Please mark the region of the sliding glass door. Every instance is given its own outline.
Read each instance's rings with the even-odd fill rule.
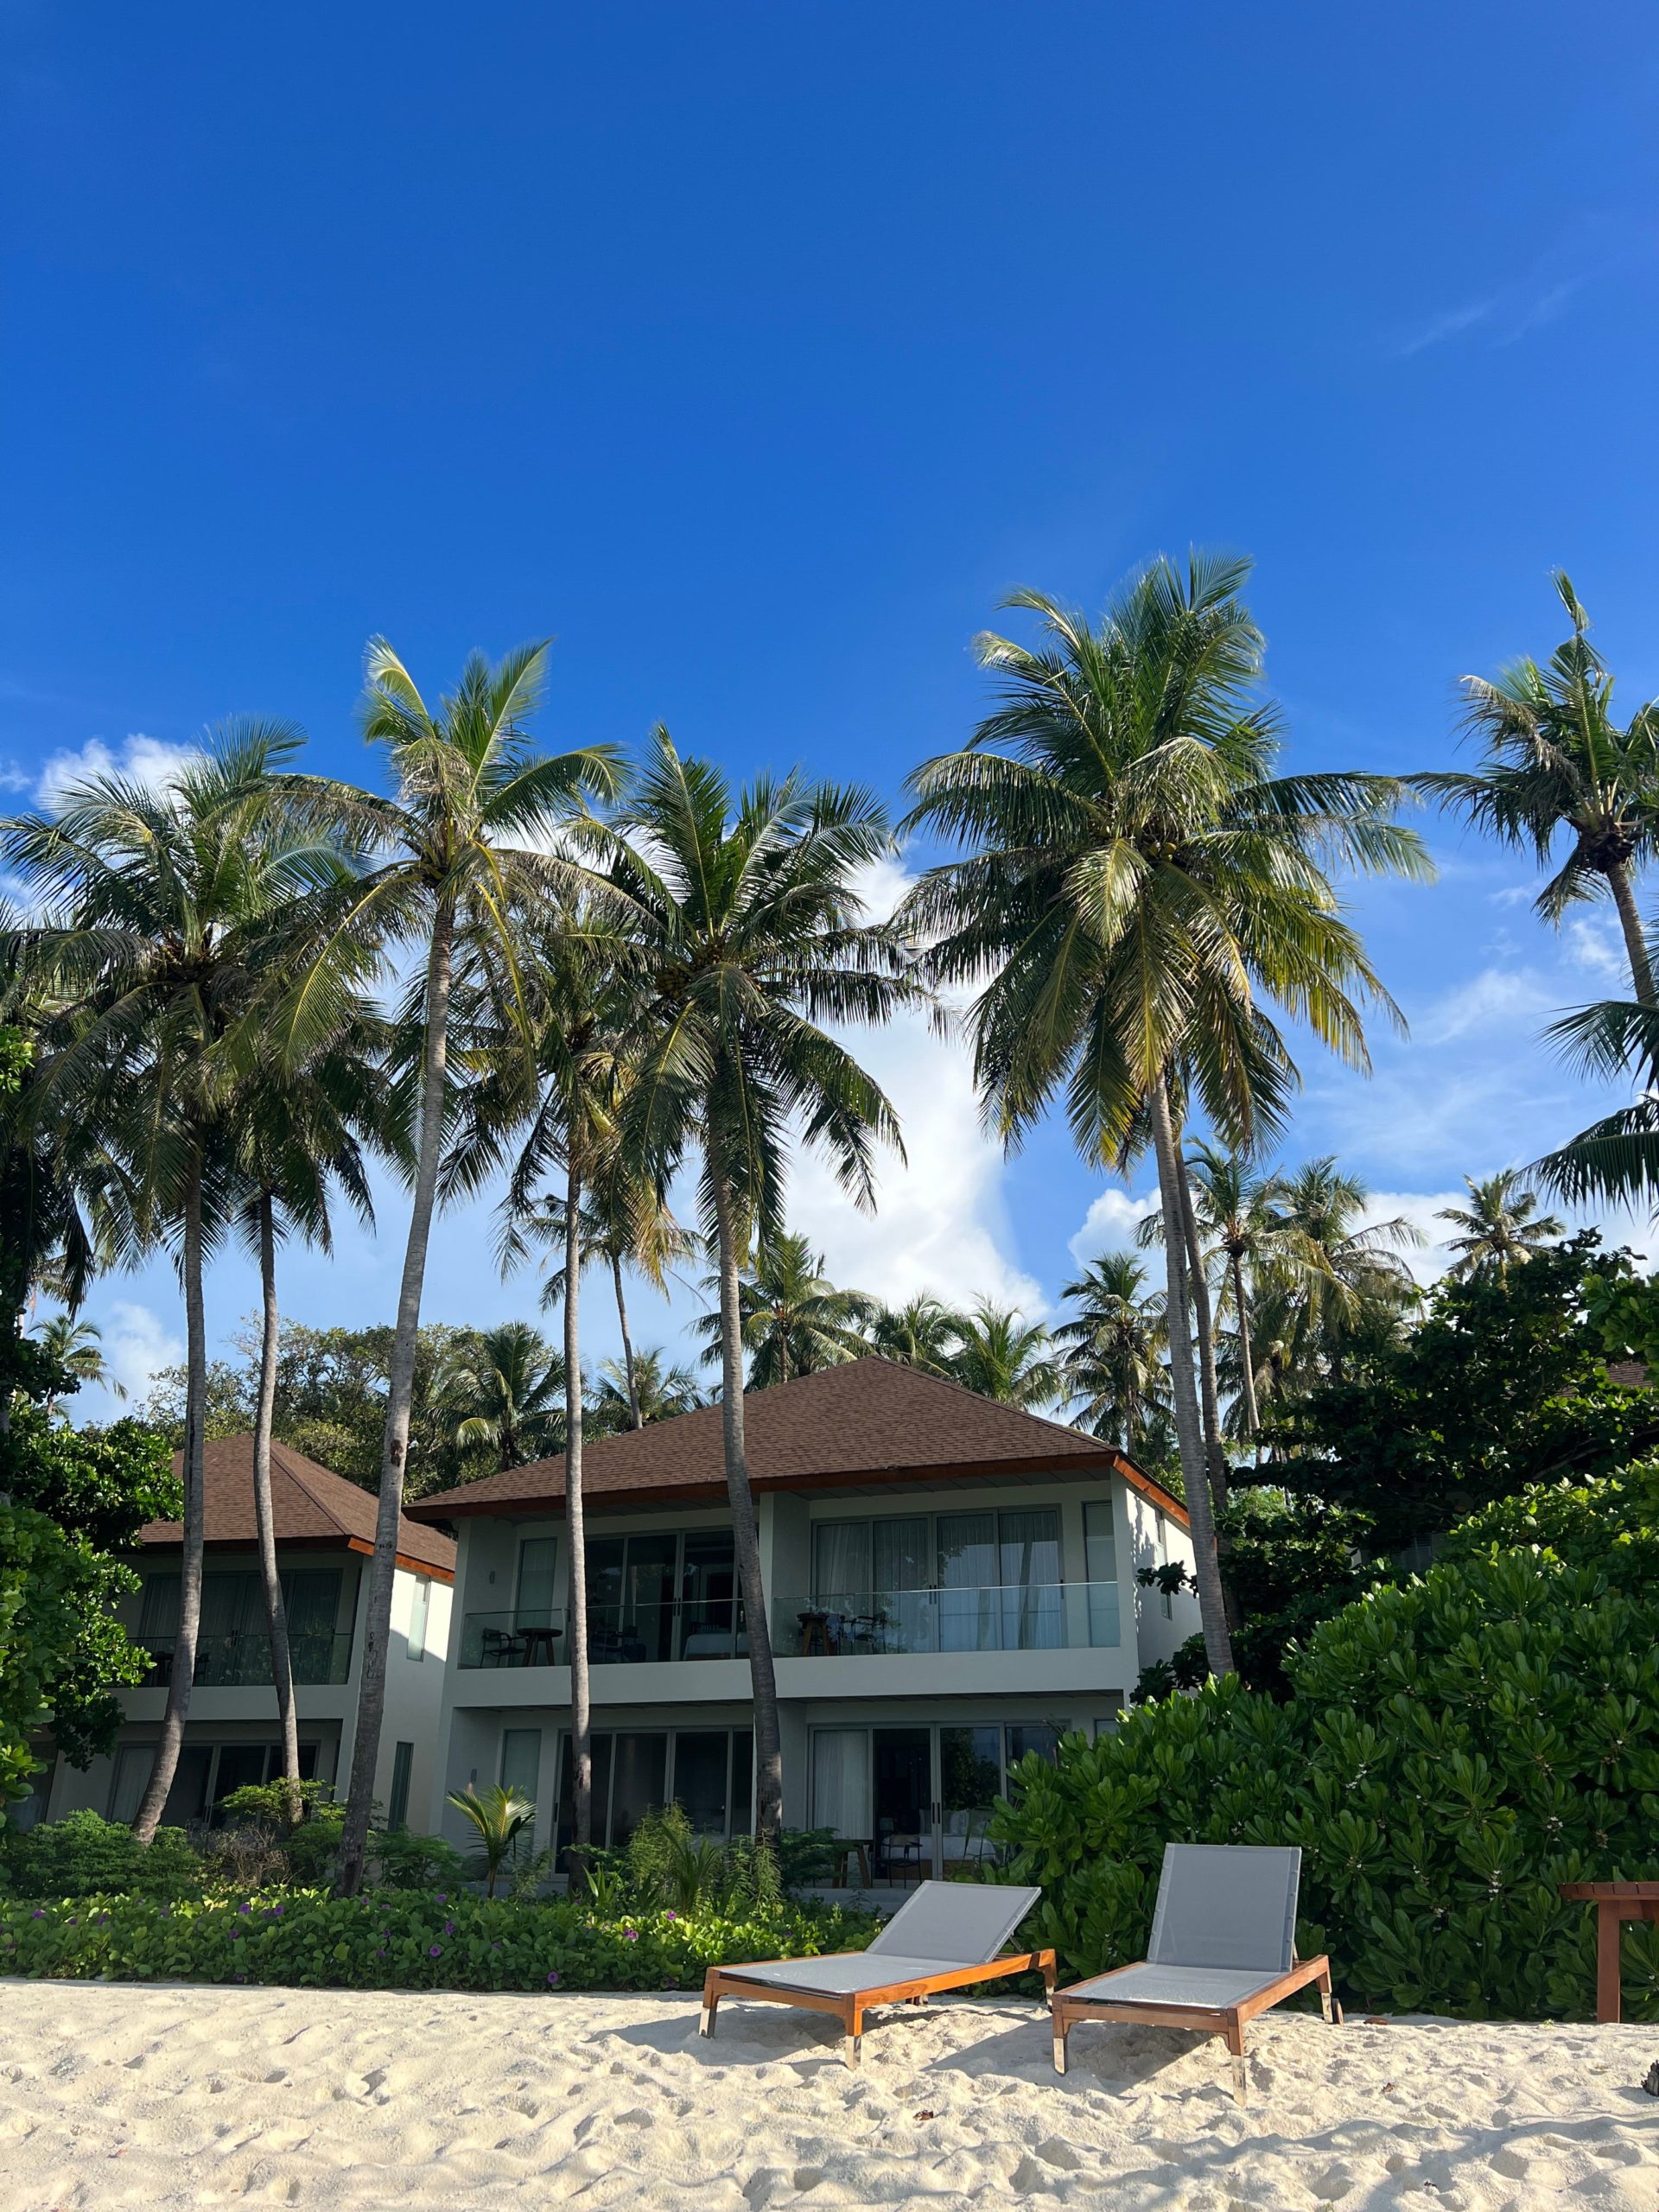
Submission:
[[[1071,1722],[983,1722],[939,1726],[827,1726],[811,1730],[810,1824],[867,1847],[872,1877],[878,1883],[902,1885],[993,1859],[989,1827],[995,1799],[1006,1791],[1009,1772],[1032,1751],[1052,1762],[1060,1736]]]

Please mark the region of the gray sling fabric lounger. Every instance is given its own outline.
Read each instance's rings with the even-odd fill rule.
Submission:
[[[1326,2021],[1341,2018],[1332,1999],[1328,1958],[1296,1961],[1294,1943],[1301,1853],[1295,1847],[1166,1845],[1147,1960],[1070,1986],[1052,1998],[1054,2065],[1062,2075],[1066,2069],[1066,2038],[1077,2020],[1088,2019],[1175,2026],[1224,2036],[1232,2056],[1237,2093],[1246,2091],[1243,2031],[1248,2021],[1304,1986],[1317,1983]]]
[[[712,2036],[721,1996],[776,2002],[831,2014],[843,2020],[847,2063],[858,2063],[864,2012],[879,2005],[923,2001],[933,1993],[1029,1970],[1040,1970],[1051,1995],[1055,1983],[1054,1953],[1050,1950],[998,1956],[1005,1942],[1041,1896],[1039,1889],[931,1881],[923,1883],[863,1952],[708,1969],[699,2033]]]

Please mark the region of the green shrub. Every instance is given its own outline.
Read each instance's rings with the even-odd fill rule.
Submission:
[[[464,1857],[454,1844],[441,1835],[419,1834],[405,1829],[377,1831],[371,1838],[371,1857],[378,1867],[380,1885],[398,1890],[459,1888],[465,1878]]]
[[[684,1916],[671,1910],[605,1920],[574,1900],[531,1904],[444,1892],[380,1891],[346,1900],[309,1891],[275,1890],[245,1897],[168,1902],[130,1896],[39,1904],[0,1900],[0,1971],[39,1977],[194,1980],[214,1982],[419,1990],[694,1989],[709,1964],[859,1948],[878,1925],[874,1916],[798,1904],[735,1918],[709,1911]]]
[[[290,1784],[283,1778],[245,1785],[226,1794],[220,1802],[220,1809],[235,1819],[263,1821],[276,1830],[285,1831],[289,1827],[289,1809]],[[333,1804],[333,1783],[313,1778],[295,1784],[299,1795],[301,1822]]]
[[[203,1879],[201,1865],[181,1828],[161,1827],[148,1848],[138,1841],[128,1826],[107,1821],[89,1809],[24,1831],[0,1828],[0,1890],[21,1897],[71,1899],[118,1891],[139,1892],[150,1898],[172,1899],[200,1892]]]
[[[1477,1542],[1408,1586],[1380,1589],[1325,1623],[1288,1664],[1294,1694],[1283,1704],[1229,1681],[1128,1714],[1116,1736],[1065,1739],[1055,1766],[1028,1758],[992,1832],[1014,1853],[1004,1878],[1041,1882],[1040,1940],[1058,1948],[1066,1974],[1093,1974],[1142,1955],[1166,1841],[1293,1843],[1303,1848],[1300,1951],[1329,1951],[1340,1992],[1356,2002],[1470,2017],[1591,2017],[1594,1986],[1593,1912],[1556,1894],[1564,1881],[1659,1877],[1659,1589],[1618,1539],[1630,1514],[1629,1488],[1607,1482],[1569,1498],[1535,1492],[1529,1510],[1581,1553],[1600,1521],[1600,1567]],[[1659,1928],[1626,1931],[1624,1979],[1628,2017],[1659,2021]]]

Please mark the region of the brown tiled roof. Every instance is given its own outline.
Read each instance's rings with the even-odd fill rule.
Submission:
[[[372,1495],[286,1446],[272,1441],[271,1482],[273,1518],[277,1542],[299,1547],[344,1546],[363,1553],[373,1549],[377,1502]],[[257,1541],[252,1481],[252,1436],[245,1433],[206,1444],[204,1473],[205,1541],[213,1546],[250,1546]],[[399,1533],[399,1564],[452,1580],[456,1553],[454,1540],[404,1516]],[[181,1522],[155,1521],[140,1530],[139,1541],[146,1546],[178,1545],[183,1538]],[[175,1472],[181,1472],[181,1454],[175,1454]]]
[[[1114,1447],[1074,1429],[988,1400],[957,1384],[873,1356],[820,1371],[745,1397],[747,1450],[754,1491],[838,1488],[955,1477],[1044,1476],[1114,1468],[1184,1524],[1185,1509]],[[713,1501],[726,1496],[721,1408],[716,1405],[588,1444],[583,1457],[583,1495],[596,1503]],[[420,1499],[408,1510],[422,1520],[563,1508],[565,1465],[561,1455]]]

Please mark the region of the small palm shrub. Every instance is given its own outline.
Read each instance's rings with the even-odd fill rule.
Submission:
[[[1027,1758],[992,1831],[1011,1855],[1004,1878],[1042,1883],[1037,1939],[1057,1947],[1067,1974],[1092,1974],[1143,1955],[1166,1841],[1295,1843],[1303,1855],[1300,1951],[1329,1951],[1340,1989],[1357,2002],[1477,2018],[1591,2017],[1594,1993],[1593,1912],[1556,1894],[1565,1881],[1659,1878],[1659,1596],[1639,1476],[1503,1502],[1459,1532],[1457,1553],[1409,1585],[1377,1590],[1325,1623],[1288,1662],[1294,1695],[1283,1704],[1228,1681],[1137,1709],[1111,1738],[1065,1739],[1055,1766]],[[1659,2021],[1659,1928],[1626,1930],[1624,1989],[1629,2018]]]
[[[465,1816],[479,1837],[478,1863],[486,1882],[486,1896],[493,1898],[501,1871],[512,1859],[519,1839],[532,1831],[537,1808],[534,1802],[500,1785],[492,1785],[480,1791],[472,1787],[449,1795],[448,1801]]]

